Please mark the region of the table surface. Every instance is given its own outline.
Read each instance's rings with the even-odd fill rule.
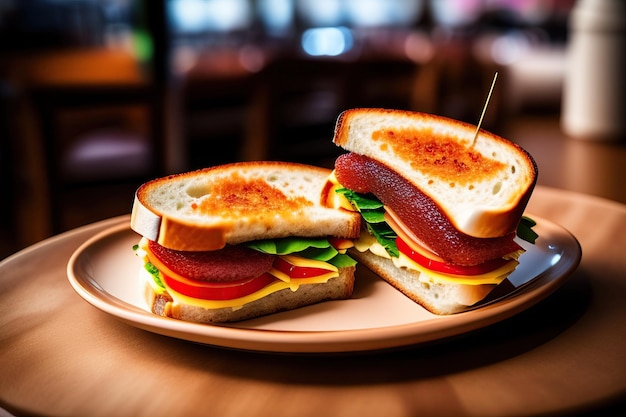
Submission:
[[[413,415],[504,416],[583,412],[623,401],[626,395],[626,256],[626,205],[573,192],[538,186],[529,204],[528,212],[562,225],[579,240],[584,254],[580,265],[567,282],[551,296],[517,316],[465,335],[436,343],[378,352],[309,355],[277,354],[229,350],[162,336],[130,326],[91,306],[76,294],[67,281],[66,266],[69,258],[82,242],[110,225],[111,221],[98,222],[38,243],[0,262],[0,406],[14,414],[81,416],[107,416],[204,415],[208,412],[221,416],[266,415],[408,416]]]

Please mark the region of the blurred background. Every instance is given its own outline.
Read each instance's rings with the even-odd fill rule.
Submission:
[[[341,110],[352,107],[386,107],[435,113],[477,124],[495,72],[500,75],[482,126],[514,141],[529,135],[524,117],[531,117],[540,133],[560,132],[558,123],[572,0],[72,0],[0,0],[0,164],[2,256],[50,236],[93,221],[130,212],[134,191],[143,181],[158,176],[240,160],[281,159],[331,167],[340,150],[331,143],[334,123]]]

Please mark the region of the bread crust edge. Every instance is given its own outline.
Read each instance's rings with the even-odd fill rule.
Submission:
[[[477,211],[474,216],[462,222],[454,216],[450,214],[436,197],[414,184],[413,185],[439,206],[456,229],[468,235],[481,238],[498,237],[514,232],[535,188],[538,177],[538,168],[536,162],[530,153],[515,143],[490,132],[481,130],[482,135],[490,139],[506,143],[522,155],[531,175],[527,182],[525,190],[521,193],[516,194],[514,199],[497,209],[492,209]],[[412,111],[377,108],[355,108],[343,111],[338,117],[335,125],[333,141],[336,145],[343,147],[347,144],[350,131],[350,120],[354,115],[362,113],[380,114],[388,116],[417,118],[428,124],[449,124],[454,127],[473,132],[476,127],[464,122],[437,115]],[[389,165],[378,161],[392,169]]]
[[[430,312],[437,315],[448,315],[460,313],[469,310],[471,306],[483,300],[496,286],[491,284],[473,285],[438,283],[424,283],[419,280],[419,272],[397,267],[390,259],[384,258],[367,251],[361,252],[352,249],[349,254],[358,261],[360,265],[366,267],[404,295]],[[440,296],[441,292],[446,292],[445,297]]]
[[[226,244],[238,244],[248,240],[266,238],[262,235],[251,237],[244,236],[232,237],[229,233],[232,227],[232,223],[227,222],[209,225],[202,225],[181,219],[172,218],[145,203],[149,192],[163,182],[171,180],[222,172],[229,170],[250,169],[270,169],[277,168],[289,170],[295,170],[327,178],[332,171],[326,168],[290,162],[272,161],[252,161],[233,163],[177,174],[155,179],[142,184],[135,193],[132,209],[130,227],[137,233],[170,249],[185,251],[206,251],[222,249]],[[346,238],[357,238],[360,231],[360,215],[356,212],[351,212],[343,209],[327,207],[322,203],[322,196],[320,192],[318,204],[325,209],[341,211],[343,218],[340,233],[332,236]]]

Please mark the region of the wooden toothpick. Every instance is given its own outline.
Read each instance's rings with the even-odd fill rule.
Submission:
[[[475,143],[478,136],[481,125],[492,94],[498,75],[498,72],[495,72],[493,80],[484,106],[480,118],[479,122],[477,126],[475,134],[471,144],[470,147],[473,147]]]

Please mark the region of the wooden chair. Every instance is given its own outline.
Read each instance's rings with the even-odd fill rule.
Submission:
[[[271,62],[264,70],[261,79],[262,96],[265,118],[266,122],[265,131],[266,158],[291,161],[326,166],[330,166],[341,151],[332,142],[334,125],[337,117],[347,104],[346,89],[348,76],[348,62],[332,58],[281,57]]]
[[[143,76],[135,59],[126,53],[106,50],[73,50],[30,57],[14,65],[12,82],[18,92],[14,95],[12,139],[15,164],[16,191],[14,209],[18,231],[25,245],[79,225],[130,211],[134,188],[145,180],[163,173],[164,155],[163,99],[160,90]]]

